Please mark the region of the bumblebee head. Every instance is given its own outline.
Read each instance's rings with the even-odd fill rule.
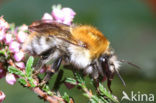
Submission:
[[[95,70],[95,66],[96,68],[98,71],[98,72],[102,77],[107,79],[107,84],[110,91],[111,91],[110,87],[112,79],[113,79],[115,73],[116,74],[117,74],[120,79],[125,87],[126,85],[124,81],[119,72],[119,68],[121,63],[123,63],[123,62],[128,64],[136,68],[140,69],[140,67],[128,61],[124,60],[118,60],[117,56],[116,56],[112,50],[110,50],[108,51],[103,54],[96,60],[95,61],[96,67],[95,65],[94,68]]]
[[[120,65],[120,61],[118,60],[116,55],[112,52],[113,53],[105,54],[103,55],[98,58],[98,61],[103,71],[103,72],[105,75],[110,74],[106,72],[111,72],[109,73],[114,74],[114,72],[115,72],[119,69]]]
[[[96,60],[97,68],[99,72],[99,73],[102,77],[106,77],[107,81],[107,84],[110,89],[111,82],[114,76],[114,74],[117,74],[121,80],[124,86],[125,84],[125,83],[121,76],[120,75],[118,70],[120,66],[120,62],[121,63],[117,58],[118,57],[114,54],[115,53],[111,51],[102,55]]]

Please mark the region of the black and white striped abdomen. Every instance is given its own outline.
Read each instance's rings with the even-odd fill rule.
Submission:
[[[28,37],[27,41],[24,43],[23,50],[31,53],[32,54],[39,55],[46,51],[50,49],[57,48],[64,50],[66,50],[68,43],[67,43],[64,41],[56,37],[40,36],[33,36],[33,39],[30,35],[30,37]]]

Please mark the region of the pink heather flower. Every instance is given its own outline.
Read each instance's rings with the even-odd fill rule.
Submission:
[[[66,24],[70,25],[73,20],[73,19],[76,14],[71,8],[63,8],[62,11],[64,14],[64,18],[63,23]]]
[[[34,82],[33,82],[36,87],[38,84],[38,83],[35,79]]]
[[[9,47],[10,51],[16,53],[14,52],[19,52],[20,44],[18,42],[14,41],[12,41],[9,45]]]
[[[71,23],[73,19],[74,18],[66,18],[62,23],[64,24],[71,25]]]
[[[54,8],[52,12],[52,16],[54,17],[56,21],[61,22],[64,20],[64,16],[62,10],[58,8]]]
[[[62,9],[58,7],[54,7],[52,12],[52,16],[54,17],[56,21],[69,25],[70,25],[73,20],[74,17],[76,13],[71,9],[69,8],[64,8]]]
[[[25,64],[22,62],[19,62],[15,63],[16,66],[22,69],[26,68],[25,67]]]
[[[44,13],[43,18],[42,16],[42,20],[53,20],[52,14],[51,16],[49,13]]]
[[[1,67],[0,68],[0,79],[4,77],[6,75],[6,71]]]
[[[14,58],[17,62],[21,61],[24,57],[24,52],[20,51],[18,52],[17,52],[14,54]]]
[[[64,12],[64,16],[65,15],[69,16],[73,18],[76,14],[71,8],[62,8],[62,12]]]
[[[27,35],[28,34],[23,31],[19,31],[17,35],[15,36],[17,36],[17,40],[22,43],[26,40],[27,36]]]
[[[27,31],[28,30],[28,26],[24,24],[18,28],[20,29],[18,30],[23,31]]]
[[[0,41],[2,41],[4,39],[5,35],[4,36],[4,31],[0,30]]]
[[[1,91],[0,92],[0,103],[2,103],[3,102],[5,98],[5,94]]]
[[[8,44],[12,41],[12,34],[7,33],[5,36],[5,43]]]
[[[9,28],[9,24],[3,19],[3,16],[1,16],[0,19],[0,30],[3,30]]]
[[[8,73],[6,76],[6,82],[11,85],[14,85],[16,83],[16,79],[14,74]]]

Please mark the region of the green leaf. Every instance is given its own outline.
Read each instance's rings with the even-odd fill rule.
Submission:
[[[88,94],[87,93],[83,93],[83,94],[85,97],[89,98]]]
[[[4,50],[0,50],[0,54],[5,55],[5,51]]]
[[[33,78],[29,77],[28,76],[28,80],[32,88],[35,87],[37,86],[35,85],[34,82]]]
[[[31,77],[32,75],[32,67],[34,60],[35,59],[31,56],[30,56],[26,64],[26,75],[27,77]]]
[[[75,79],[71,78],[67,78],[65,81],[65,82],[75,85],[77,85],[77,81]]]
[[[99,98],[97,96],[93,95],[91,99],[90,98],[91,103],[99,103]]]
[[[110,103],[108,100],[104,99],[103,95],[102,97],[101,95],[99,98],[101,102],[102,103]]]
[[[45,85],[44,85],[42,89],[44,91],[49,95],[53,95],[53,94],[50,89],[49,86]]]
[[[101,94],[104,95],[114,102],[117,103],[119,103],[119,101],[115,98],[114,97],[110,92],[105,89],[101,83],[99,85],[99,89]]]
[[[26,79],[19,78],[18,80],[21,84],[26,85],[28,83],[24,80]]]
[[[20,70],[12,66],[9,66],[8,69],[9,72],[12,73],[13,73],[19,76],[24,77],[25,77],[25,74]]]
[[[15,28],[15,24],[14,23],[10,23],[12,24],[9,24],[11,31],[14,32]]]
[[[85,84],[85,82],[82,76],[83,75],[78,74],[80,73],[75,73],[75,77],[79,83],[84,84]]]
[[[68,103],[70,103],[70,99],[69,95],[65,92],[63,96],[61,97]]]

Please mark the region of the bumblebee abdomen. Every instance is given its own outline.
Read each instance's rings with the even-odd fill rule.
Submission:
[[[26,41],[23,47],[24,50],[30,52],[32,54],[34,54],[39,55],[48,50],[51,49],[55,48],[65,49],[62,45],[61,48],[59,46],[63,44],[64,45],[66,44],[61,40],[54,37],[47,36],[39,34],[32,33],[28,38],[28,41]]]

